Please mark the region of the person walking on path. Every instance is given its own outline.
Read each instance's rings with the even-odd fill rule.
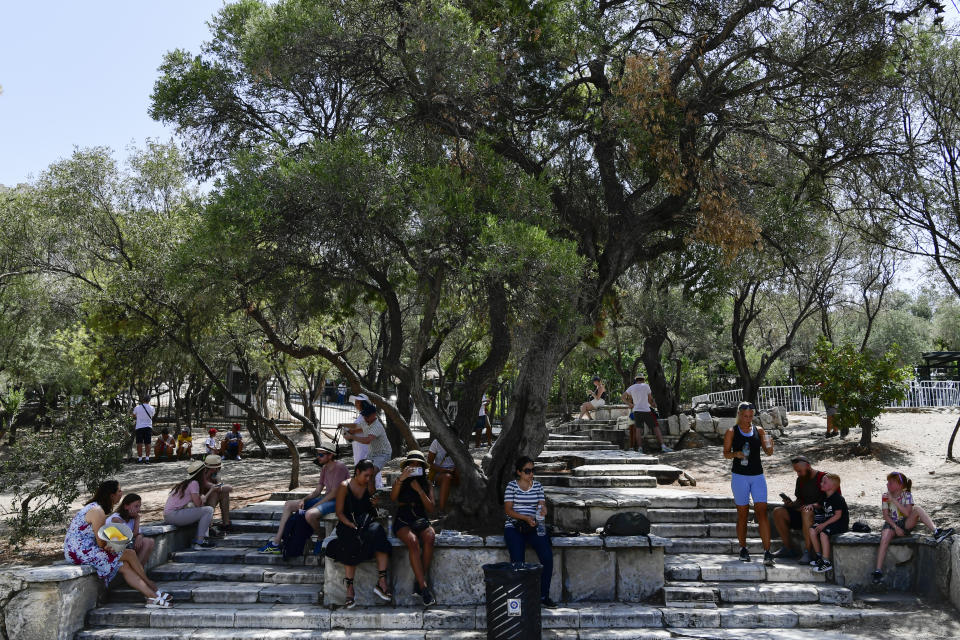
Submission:
[[[838,412],[838,407],[834,405],[828,405],[825,407],[827,424],[825,436],[828,439],[840,435],[839,429],[835,424],[836,416]]]
[[[107,587],[119,572],[127,584],[139,592],[147,599],[145,604],[146,608],[171,608],[169,594],[162,592],[148,577],[134,550],[129,548],[118,554],[114,553],[98,535],[99,530],[106,524],[107,515],[123,494],[116,479],[101,482],[93,496],[73,518],[67,530],[64,542],[64,558],[75,565],[91,565]]]
[[[731,484],[737,511],[737,536],[740,546],[739,560],[749,563],[750,557],[746,542],[750,500],[753,498],[755,516],[764,550],[764,565],[774,566],[774,557],[770,551],[770,527],[767,510],[767,486],[761,460],[761,449],[769,456],[773,454],[773,444],[772,437],[765,433],[761,427],[752,425],[755,407],[752,403],[742,402],[737,407],[737,424],[728,430],[724,437],[723,458],[733,460]]]
[[[141,396],[139,404],[133,409],[133,415],[136,421],[135,426],[135,439],[137,446],[138,463],[150,463],[150,451],[153,423],[153,419],[156,413],[156,409],[149,403],[149,396]],[[144,459],[144,448],[146,455]]]
[[[821,482],[826,473],[813,468],[808,458],[802,455],[792,457],[791,462],[797,477],[795,488],[795,500],[785,499],[783,505],[774,509],[773,514],[774,525],[784,545],[774,555],[778,559],[799,557],[800,553],[793,548],[790,533],[791,529],[801,531],[804,539],[804,549],[799,564],[808,564],[812,561],[810,531],[816,522],[814,508],[822,503],[826,496],[821,486]]]
[[[191,461],[186,468],[187,477],[172,488],[164,508],[163,518],[165,523],[181,526],[197,523],[197,530],[193,545],[193,550],[202,550],[212,548],[216,545],[207,539],[214,512],[213,507],[206,505],[207,494],[201,494],[200,482],[204,469],[203,461]]]
[[[641,449],[644,423],[650,428],[658,440],[662,452],[669,452],[673,450],[665,445],[655,411],[657,406],[650,387],[646,382],[644,375],[637,375],[634,380],[634,384],[627,388],[622,395],[622,401],[633,407],[632,416],[634,420],[634,426],[630,428],[630,448],[637,451]]]
[[[391,498],[398,506],[393,526],[393,532],[396,538],[405,544],[408,550],[409,560],[414,576],[414,593],[421,596],[424,605],[428,606],[435,603],[436,599],[427,581],[435,543],[435,532],[427,516],[435,510],[433,489],[426,476],[426,457],[418,449],[408,452],[401,474],[394,484],[391,493]]]
[[[589,393],[590,399],[581,405],[580,412],[577,419],[582,420],[585,414],[588,420],[593,420],[591,411],[599,408],[606,403],[607,393],[605,385],[600,377],[595,375],[592,379],[592,383],[594,387]]]
[[[487,435],[487,445],[492,447],[492,424],[489,419],[488,411],[490,400],[485,392],[482,397],[481,404],[476,422],[475,421],[474,432],[476,435],[476,448],[480,447],[483,430],[486,429]]]
[[[555,608],[556,604],[549,596],[553,566],[552,547],[551,540],[544,523],[547,512],[545,497],[541,484],[534,479],[535,464],[533,460],[525,455],[516,460],[515,470],[516,478],[507,484],[504,496],[504,511],[506,518],[504,529],[504,537],[511,562],[518,563],[524,562],[526,544],[529,544],[535,552],[542,567],[540,589],[542,607]]]
[[[375,476],[379,474],[392,456],[392,447],[387,437],[385,429],[379,419],[376,407],[366,403],[361,411],[362,422],[360,434],[346,433],[345,438],[350,441],[355,441],[368,445],[368,459],[372,461],[376,469],[370,477],[370,493],[376,492]]]
[[[366,406],[375,406],[370,403],[367,394],[358,394],[349,396],[349,401],[353,403],[358,413],[356,419],[351,423],[344,423],[338,424],[338,428],[343,429],[345,434],[348,433],[352,435],[363,435],[363,426],[367,423],[361,413]],[[351,441],[354,464],[360,460],[369,458],[369,446],[357,440]],[[381,472],[375,475],[375,485],[376,489],[382,489],[384,484]]]

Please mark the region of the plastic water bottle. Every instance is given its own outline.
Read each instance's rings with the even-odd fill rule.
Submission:
[[[740,461],[741,466],[748,466],[749,462],[750,450],[750,445],[748,441],[743,448],[744,459],[743,457]]]
[[[546,536],[545,519],[542,513],[542,505],[538,505],[537,512],[535,517],[537,524],[536,530],[538,536]]]

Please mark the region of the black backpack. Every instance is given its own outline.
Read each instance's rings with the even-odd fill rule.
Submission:
[[[601,536],[646,536],[648,541],[648,549],[652,555],[652,542],[650,536],[651,524],[648,518],[643,513],[630,511],[617,513],[609,517],[604,526]]]
[[[313,528],[307,521],[304,515],[300,513],[293,513],[289,518],[285,524],[281,539],[280,546],[284,560],[304,556],[305,548],[314,532]]]

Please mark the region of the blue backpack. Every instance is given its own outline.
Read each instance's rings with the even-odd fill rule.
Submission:
[[[304,515],[298,512],[291,515],[285,524],[281,539],[280,546],[284,560],[303,556],[305,552],[305,548],[309,542],[314,532],[313,528],[307,521]]]

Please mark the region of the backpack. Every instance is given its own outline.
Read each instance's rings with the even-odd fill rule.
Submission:
[[[643,513],[637,512],[621,512],[613,515],[608,518],[603,528],[601,537],[612,536],[646,536],[648,541],[648,549],[652,555],[652,542],[650,536],[651,524],[648,518]]]
[[[280,546],[284,560],[303,556],[305,548],[314,532],[313,528],[307,521],[304,515],[300,513],[293,513],[286,522],[281,539]]]

